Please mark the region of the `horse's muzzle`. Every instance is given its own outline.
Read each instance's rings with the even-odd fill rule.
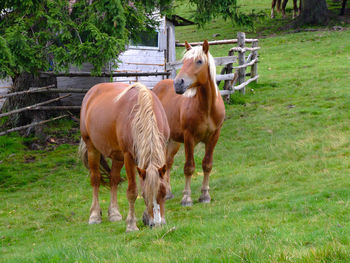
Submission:
[[[174,84],[175,92],[178,94],[183,94],[186,90],[185,83],[184,79],[180,78],[181,79],[176,79],[174,80]]]

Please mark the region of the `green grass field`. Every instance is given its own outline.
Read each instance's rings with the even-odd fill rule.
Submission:
[[[232,96],[233,104],[226,106],[226,118],[214,157],[214,164],[210,182],[212,201],[209,205],[195,202],[193,207],[181,207],[180,202],[184,185],[183,167],[184,155],[182,148],[178,153],[172,172],[172,187],[175,198],[167,202],[166,209],[167,226],[151,230],[143,226],[141,220],[144,204],[142,198],[136,201],[139,232],[125,233],[126,226],[125,221],[110,224],[107,219],[109,191],[101,187],[100,201],[103,212],[103,222],[99,225],[87,225],[92,193],[87,172],[77,157],[77,145],[63,144],[52,150],[29,150],[22,143],[30,143],[32,139],[14,135],[0,137],[0,262],[350,262],[350,30],[339,31],[325,31],[291,34],[281,34],[260,40],[259,83],[249,86],[244,97],[238,93]],[[194,202],[199,197],[202,178],[201,161],[204,152],[203,145],[197,145],[195,159],[197,166],[192,182],[192,195]],[[79,133],[70,134],[67,130],[78,125],[69,121],[62,121],[51,125],[48,134],[60,132],[60,136],[71,136],[78,140]],[[124,220],[127,215],[126,182],[119,187],[118,203]],[[192,33],[186,28],[181,28],[177,31],[180,42],[191,36],[190,41],[203,39],[197,29]],[[229,46],[213,46],[210,50],[214,56],[226,56]],[[207,30],[210,37],[215,32],[212,26]],[[235,37],[237,27],[229,33]]]

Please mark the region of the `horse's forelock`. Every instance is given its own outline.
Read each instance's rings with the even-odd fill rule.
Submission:
[[[145,200],[146,198],[147,205],[152,205],[154,200],[156,200],[159,189],[160,183],[159,173],[157,167],[152,164],[151,164],[147,167],[146,172],[146,177],[143,185],[144,189],[143,188],[144,195]]]
[[[195,60],[195,59],[199,58],[203,60],[203,62],[207,62],[207,57],[205,53],[203,51],[202,46],[196,46],[192,48],[184,53],[184,55],[182,61],[189,59],[191,59]]]

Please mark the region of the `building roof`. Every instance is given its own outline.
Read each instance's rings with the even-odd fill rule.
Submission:
[[[170,15],[166,17],[167,19],[168,20],[172,22],[175,26],[181,26],[194,25],[195,23],[189,20],[178,15]]]

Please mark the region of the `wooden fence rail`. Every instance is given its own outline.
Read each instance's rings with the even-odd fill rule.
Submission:
[[[22,108],[7,112],[0,114],[0,117],[3,117],[18,113],[32,109],[39,106],[48,104],[60,100],[69,96],[71,96],[71,94],[67,94],[67,95],[62,96],[52,99],[42,102],[38,103],[28,106]]]
[[[50,119],[41,121],[32,123],[30,124],[18,127],[6,130],[7,131],[0,132],[0,136],[8,134],[8,133],[21,130],[36,126],[40,125],[53,121],[60,119],[61,119],[68,116],[69,115],[63,115]]]
[[[73,72],[63,73],[45,72],[41,72],[40,75],[43,76],[67,77],[129,77],[156,76],[168,76],[171,74],[168,72],[103,72],[100,74],[95,76],[90,72]]]
[[[238,43],[238,39],[231,39],[227,40],[222,40],[212,41],[208,41],[209,45],[217,45],[230,44],[234,44]],[[252,43],[258,41],[258,39],[245,39],[245,42],[248,43]],[[189,43],[192,46],[201,45],[204,43],[202,42],[193,42]],[[176,47],[185,47],[185,44],[183,43],[176,43]]]

